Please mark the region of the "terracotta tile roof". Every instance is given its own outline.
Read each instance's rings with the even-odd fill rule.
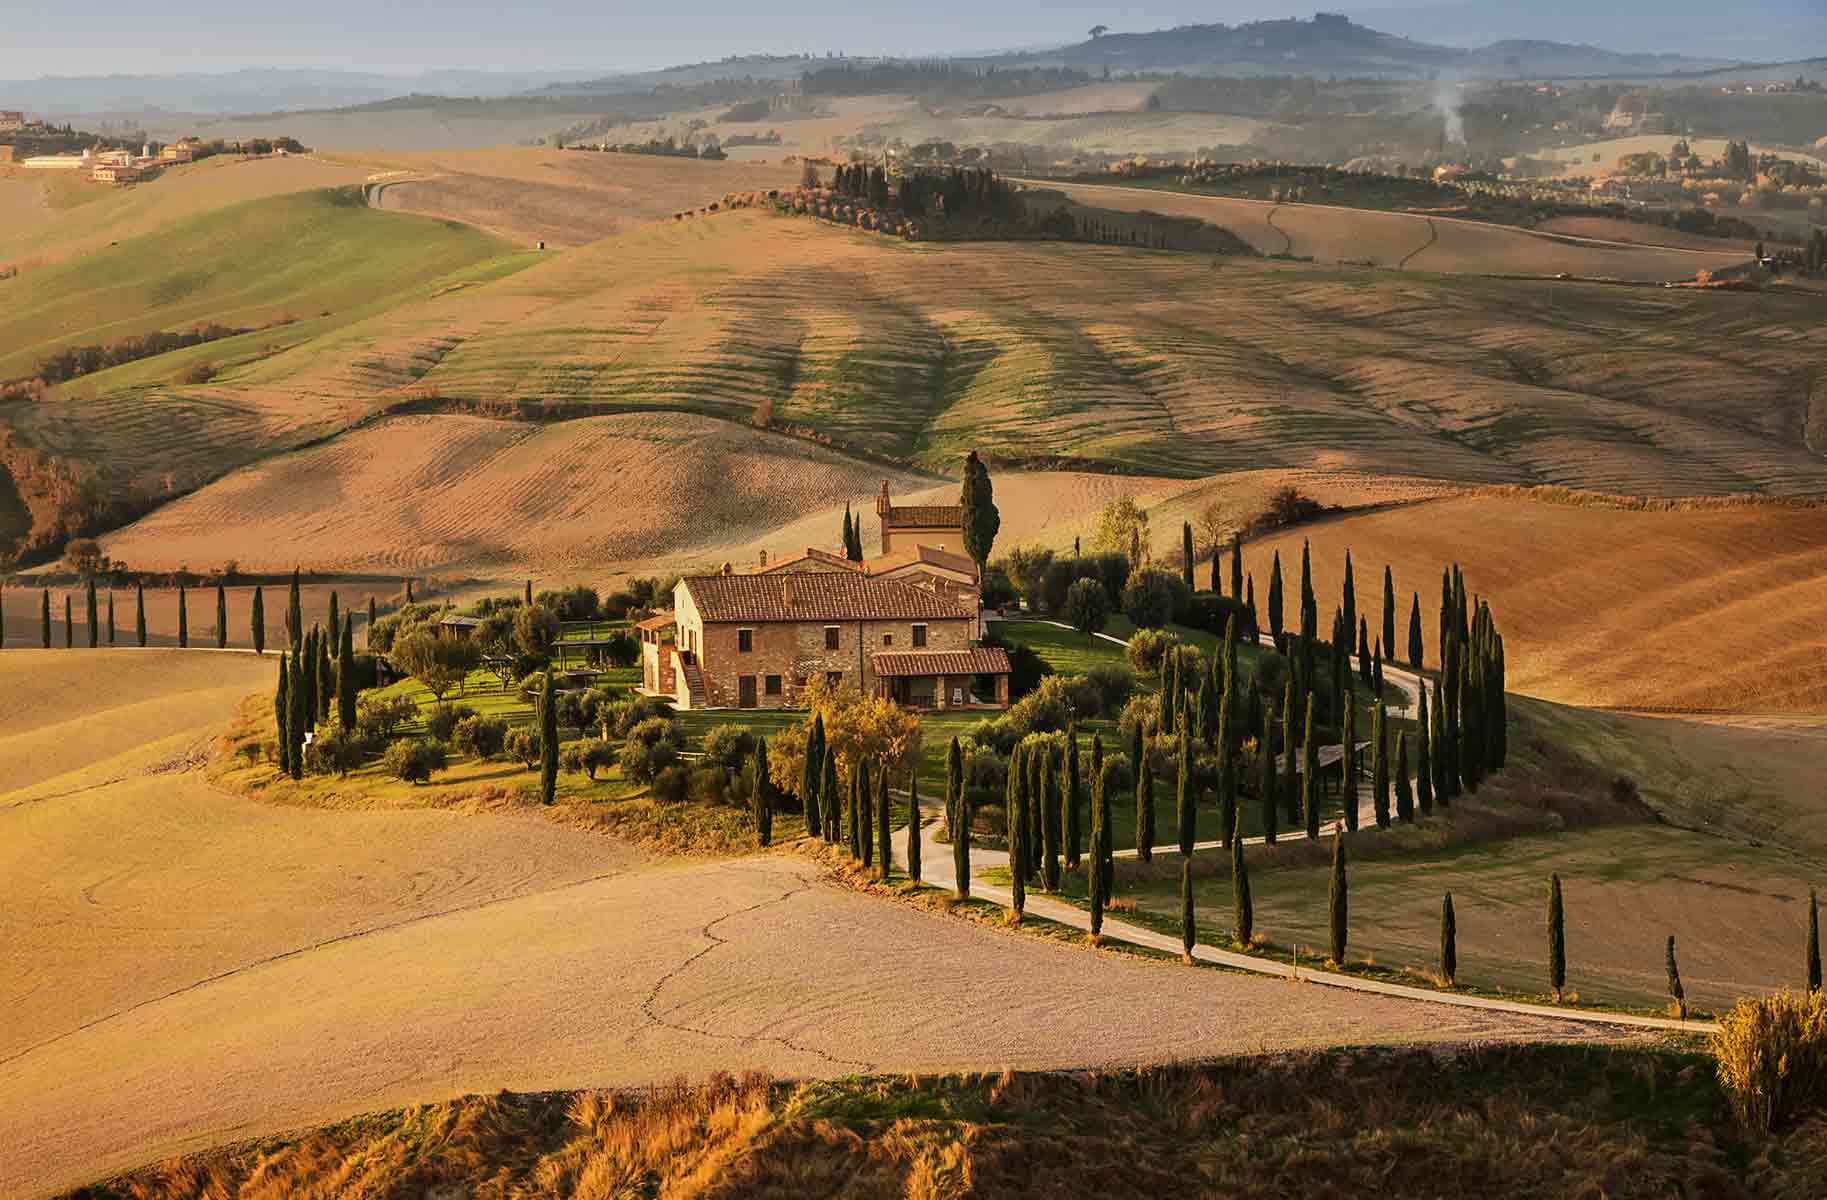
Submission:
[[[1011,673],[1011,664],[1005,649],[990,647],[979,647],[964,651],[882,652],[872,655],[872,663],[877,675],[885,677],[912,676],[1002,674]]]
[[[688,577],[684,582],[702,618],[706,623],[883,620],[956,620],[965,618],[954,602],[907,583],[836,571],[758,575],[719,575]]]
[[[807,546],[801,553],[752,568],[749,574],[764,574],[777,573],[788,567],[807,562],[811,562],[837,570],[862,572],[863,565],[838,554]]]
[[[889,526],[901,528],[963,529],[963,510],[961,505],[917,506],[895,506],[889,505],[883,518]]]
[[[643,631],[653,631],[672,627],[676,625],[676,614],[670,610],[646,619],[638,623],[636,628]]]
[[[975,564],[969,557],[935,547],[920,545],[910,550],[866,561],[864,566],[870,574],[879,574],[916,564],[932,566],[975,578]]]

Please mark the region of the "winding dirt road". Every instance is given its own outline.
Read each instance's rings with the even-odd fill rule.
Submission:
[[[1010,934],[841,889],[791,851],[720,862],[663,861],[531,815],[295,810],[224,796],[188,767],[198,738],[221,720],[174,703],[166,729],[146,726],[141,746],[0,797],[0,1128],[0,1195],[38,1195],[185,1149],[467,1091],[641,1084],[758,1067],[790,1078],[875,1071],[1084,1066],[1345,1043],[1591,1036],[1544,1022],[1146,962]],[[223,654],[209,658],[244,691],[264,683],[271,664]],[[46,661],[0,653],[0,685]]]

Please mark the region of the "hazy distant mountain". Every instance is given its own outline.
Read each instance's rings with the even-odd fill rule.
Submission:
[[[1603,46],[1615,51],[1673,53],[1703,58],[1762,61],[1790,60],[1827,54],[1827,4],[1819,0],[1745,0],[1727,5],[1676,2],[1672,0],[1611,0],[1605,4],[1582,0],[1448,0],[1444,3],[1400,5],[1370,1],[1346,5],[1355,19],[1377,28],[1458,47],[1485,46],[1494,42],[1524,39]]]
[[[335,108],[363,104],[415,93],[461,96],[501,96],[522,93],[561,81],[588,78],[593,72],[492,72],[452,70],[402,76],[324,70],[251,68],[220,74],[120,75],[0,81],[0,108],[17,108],[40,114],[144,112],[150,110],[211,114]]]

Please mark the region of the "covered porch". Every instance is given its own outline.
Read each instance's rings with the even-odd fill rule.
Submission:
[[[878,653],[872,656],[875,694],[904,707],[941,710],[963,708],[1001,709],[1008,707],[1011,666],[1007,653],[1001,648],[978,648],[962,651],[922,651]]]

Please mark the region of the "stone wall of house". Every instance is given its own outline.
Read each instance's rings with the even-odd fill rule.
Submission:
[[[913,646],[913,621],[761,623],[750,626],[734,624],[703,624],[693,612],[694,644],[699,645],[708,703],[713,707],[739,707],[742,676],[755,678],[755,706],[765,708],[798,707],[804,684],[821,675],[839,675],[849,684],[867,693],[877,682],[869,660],[874,653],[916,650],[963,651],[972,645],[972,621],[961,612],[958,619],[926,620],[927,636],[925,647]],[[838,648],[827,649],[826,624],[836,624]],[[740,651],[740,633],[745,628],[752,632],[751,651]],[[779,678],[779,693],[769,694],[769,676]]]

